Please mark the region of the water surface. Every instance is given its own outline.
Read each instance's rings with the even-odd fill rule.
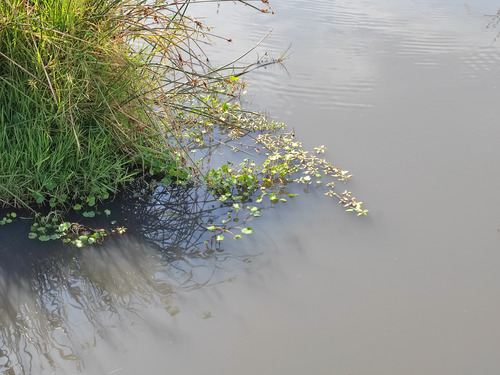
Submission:
[[[244,59],[252,63],[265,53],[277,57],[292,44],[284,67],[276,66],[249,74],[248,100],[253,108],[261,108],[288,124],[307,147],[324,144],[329,148],[328,157],[356,174],[347,187],[372,210],[366,219],[348,215],[334,202],[314,192],[276,209],[269,209],[253,225],[257,235],[243,243],[227,246],[223,253],[208,257],[189,252],[205,219],[218,214],[200,197],[197,210],[187,207],[190,241],[179,235],[180,225],[170,216],[159,216],[134,232],[96,248],[65,252],[44,248],[42,255],[19,238],[19,251],[32,251],[23,266],[5,266],[1,300],[2,371],[7,374],[37,373],[74,374],[166,374],[403,374],[428,375],[493,374],[500,368],[500,204],[499,145],[500,53],[498,7],[492,1],[345,1],[323,0],[313,2],[273,0],[274,15],[260,14],[233,2],[193,5],[192,11],[234,42],[218,41],[212,51],[212,63],[221,64],[244,53],[272,29],[272,34]],[[126,218],[146,211],[147,204],[123,211]]]

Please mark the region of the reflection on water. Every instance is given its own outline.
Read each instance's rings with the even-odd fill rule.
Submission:
[[[129,232],[133,232],[158,252],[168,264],[171,272],[175,274],[178,286],[187,289],[198,288],[201,284],[214,283],[219,276],[217,272],[219,267],[230,268],[234,265],[249,261],[256,254],[247,254],[240,249],[236,251],[228,251],[234,246],[234,241],[216,245],[211,233],[205,229],[212,224],[220,225],[229,210],[228,206],[216,200],[212,195],[203,189],[179,187],[165,188],[160,186],[151,194],[128,197],[118,204],[123,216],[129,225]],[[231,229],[228,223],[227,229]],[[227,247],[226,251],[221,251]]]
[[[198,252],[205,247],[204,242],[206,238],[206,228],[207,224],[215,221],[222,213],[220,203],[211,195],[199,189],[179,187],[167,188],[160,186],[151,194],[144,194],[140,196],[126,197],[122,203],[122,215],[126,216],[133,230],[148,239],[164,252],[175,258],[176,254],[182,257],[188,248],[188,252]]]
[[[77,254],[66,254],[58,259],[51,257],[45,258],[34,264],[35,272],[28,278],[13,278],[3,275],[1,292],[2,310],[0,317],[2,322],[1,331],[3,369],[12,368],[18,372],[21,368],[28,373],[36,373],[42,369],[49,369],[54,366],[60,367],[61,360],[75,362],[77,369],[81,369],[80,352],[95,345],[96,341],[105,337],[107,329],[110,325],[122,324],[126,328],[127,316],[158,301],[167,308],[172,303],[169,298],[173,293],[173,288],[165,280],[167,271],[154,259],[154,254],[146,248],[128,243],[121,248],[119,240],[111,246],[89,249]]]
[[[124,330],[131,321],[140,317],[140,312],[151,306],[161,306],[173,315],[176,311],[172,297],[175,291],[169,270],[154,251],[143,244],[124,237],[101,247],[95,247],[76,253],[70,249],[61,256],[44,258],[35,263],[33,274],[23,278],[10,276],[4,270],[1,280],[0,311],[1,356],[2,370],[6,373],[39,373],[43,369],[48,370],[54,367],[67,367],[64,362],[69,361],[82,370],[81,353],[95,346],[96,342],[105,338],[109,327],[120,327]]]
[[[152,194],[122,198],[113,204],[113,212],[121,211],[118,216],[128,225],[128,233],[108,240],[102,245],[81,249],[53,244],[51,248],[36,241],[27,241],[21,237],[11,246],[4,245],[4,257],[13,254],[15,261],[24,266],[10,269],[0,264],[0,371],[6,374],[33,374],[54,369],[64,372],[85,371],[86,365],[83,359],[101,342],[119,344],[109,339],[119,331],[126,331],[131,324],[150,324],[153,330],[165,330],[171,317],[181,312],[175,301],[177,291],[195,290],[204,286],[217,284],[230,278],[229,271],[249,261],[255,254],[225,252],[209,254],[205,251],[206,228],[208,224],[220,220],[219,216],[226,211],[208,194],[192,188],[159,188]],[[26,227],[21,223],[18,228],[12,223],[10,230],[26,234]],[[20,245],[29,250],[16,255]]]
[[[490,18],[490,20],[487,25],[486,28],[489,29],[494,29],[494,30],[498,29],[498,27],[500,23],[500,9],[496,12],[497,13],[492,15],[488,14],[484,15],[489,18]],[[497,41],[500,36],[500,31],[497,31],[497,35],[494,40],[494,42],[498,42]]]

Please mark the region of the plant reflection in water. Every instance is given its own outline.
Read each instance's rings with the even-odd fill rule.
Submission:
[[[256,255],[242,251],[207,253],[205,241],[210,238],[205,228],[211,223],[220,221],[227,211],[205,192],[192,188],[159,188],[151,194],[147,192],[138,197],[120,197],[110,209],[126,224],[127,232],[107,239],[104,244],[81,249],[61,244],[46,245],[31,241],[1,249],[4,255],[12,254],[25,266],[17,268],[8,263],[0,266],[0,372],[4,374],[27,374],[66,369],[70,373],[84,370],[94,348],[101,342],[120,346],[120,340],[115,337],[117,331],[126,331],[135,321],[153,327],[157,324],[167,331],[173,317],[180,311],[176,303],[176,293],[222,282],[230,278],[229,270]]]

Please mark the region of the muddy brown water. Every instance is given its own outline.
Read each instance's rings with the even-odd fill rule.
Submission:
[[[363,219],[344,213],[336,203],[314,192],[267,212],[252,224],[256,235],[211,258],[190,257],[177,247],[182,241],[168,240],[169,255],[159,250],[163,246],[130,234],[94,248],[59,254],[57,249],[37,249],[12,232],[2,246],[30,255],[4,264],[0,303],[0,369],[6,374],[277,374],[490,375],[500,369],[500,175],[497,170],[500,157],[500,32],[497,2],[491,1],[345,1],[323,0],[313,2],[274,0],[275,15],[259,14],[231,2],[193,5],[193,12],[214,26],[213,31],[233,39],[232,45],[218,40],[212,52],[213,64],[225,62],[251,47],[273,28],[271,35],[245,59],[251,63],[266,52],[275,57],[292,45],[284,68],[273,66],[248,75],[248,98],[254,108],[266,109],[273,117],[285,121],[307,148],[323,144],[329,148],[327,156],[356,175],[346,187],[371,210]],[[177,222],[157,220],[147,227],[156,235],[178,227]],[[201,219],[194,214],[189,221],[196,228]],[[36,265],[34,275],[26,278],[31,263]]]

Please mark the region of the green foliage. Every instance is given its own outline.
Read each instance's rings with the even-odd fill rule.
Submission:
[[[160,1],[152,3],[141,0],[120,1],[82,0],[77,1],[59,0],[43,1],[15,0],[0,0],[0,160],[0,204],[15,206],[48,205],[52,208],[67,208],[77,203],[87,203],[91,206],[115,193],[134,178],[161,173],[166,174],[170,182],[188,179],[189,170],[182,154],[182,140],[178,138],[177,125],[173,123],[172,104],[179,93],[194,95],[197,90],[191,81],[198,76],[193,66],[199,66],[198,52],[191,48],[191,41],[199,35],[200,26],[185,14],[188,3]]]
[[[327,150],[325,146],[316,147],[312,152],[305,151],[302,147],[302,143],[296,140],[294,133],[284,133],[278,130],[285,126],[268,120],[266,116],[258,113],[251,113],[243,112],[239,103],[225,110],[226,116],[221,119],[219,124],[228,132],[228,136],[234,141],[250,138],[252,144],[248,147],[255,151],[255,155],[264,154],[265,158],[260,165],[253,160],[246,158],[238,165],[228,162],[216,168],[211,168],[204,177],[204,184],[222,201],[245,201],[257,192],[260,192],[255,202],[260,204],[266,195],[271,203],[287,202],[287,198],[294,198],[295,194],[287,191],[288,185],[292,183],[321,186],[324,179],[330,179],[326,186],[328,190],[325,195],[337,198],[339,202],[343,204],[347,211],[352,211],[360,215],[365,215],[369,212],[362,207],[362,202],[357,201],[346,189],[341,195],[334,191],[335,181],[346,182],[352,178],[350,172],[334,165],[319,156]],[[213,108],[218,108],[222,99],[217,100],[212,98]],[[238,118],[238,123],[227,122],[227,118]],[[251,135],[256,132],[260,133],[256,137]],[[236,151],[241,151],[237,148],[232,147]]]
[[[45,242],[52,240],[60,240],[64,243],[69,243],[77,247],[83,247],[89,245],[102,243],[109,233],[103,229],[97,229],[75,222],[62,221],[62,217],[58,213],[52,212],[47,215],[36,214],[32,225],[28,234],[28,238],[34,240],[36,239],[40,241]],[[120,234],[125,233],[125,228],[121,227],[117,227],[110,232]],[[110,214],[110,210],[105,210],[106,215]],[[9,217],[14,217],[15,213],[11,213]],[[100,212],[92,212],[95,214],[100,214]]]
[[[216,169],[211,169],[204,177],[204,181],[214,194],[219,195],[221,200],[224,200],[232,196],[234,200],[240,200],[244,197],[247,197],[257,189],[258,185],[257,171],[255,162],[246,159],[237,166],[230,162],[227,163]]]
[[[7,213],[0,221],[0,225],[4,225],[12,223],[13,221],[17,216],[18,215],[14,212],[10,212],[12,213]]]

